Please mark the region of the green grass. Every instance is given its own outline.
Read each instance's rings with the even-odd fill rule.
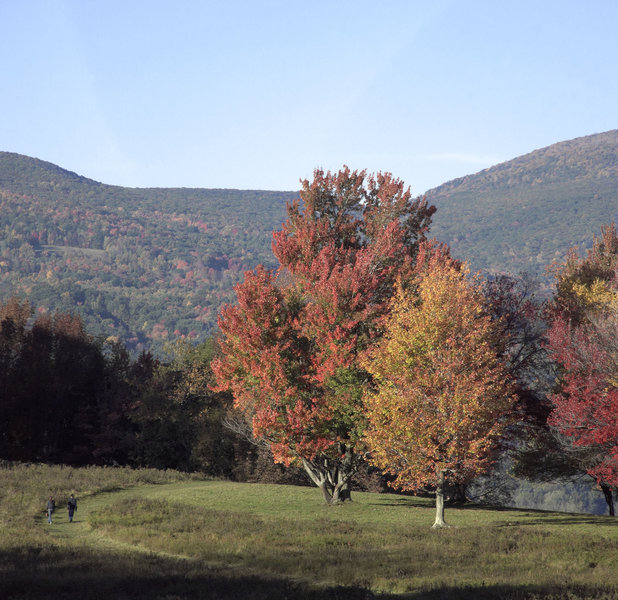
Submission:
[[[437,531],[431,529],[434,510],[430,500],[406,496],[364,493],[353,494],[354,502],[336,507],[325,506],[317,489],[285,486],[182,480],[180,474],[162,474],[148,482],[136,473],[114,484],[110,481],[78,492],[79,506],[76,523],[69,524],[65,511],[59,511],[53,526],[46,525],[42,508],[49,489],[38,471],[39,500],[24,513],[6,512],[12,534],[0,533],[0,581],[11,599],[88,597],[105,598],[370,598],[433,599],[444,598],[571,598],[618,598],[618,520],[607,517],[469,507],[447,509],[446,518],[454,527]],[[18,468],[0,470],[0,479],[22,479],[25,489],[33,489]],[[83,470],[70,470],[73,484],[81,480]],[[3,484],[2,506],[11,501]],[[50,468],[50,481],[58,478],[58,472]]]

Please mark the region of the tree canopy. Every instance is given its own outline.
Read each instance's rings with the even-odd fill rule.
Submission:
[[[276,460],[286,463],[300,462],[331,503],[347,498],[349,481],[364,450],[362,442],[365,421],[361,393],[369,378],[359,359],[380,335],[380,320],[386,312],[398,277],[407,277],[414,267],[419,241],[424,239],[434,210],[423,199],[414,199],[401,181],[388,174],[369,175],[345,168],[335,174],[316,169],[313,181],[304,180],[299,200],[288,206],[288,218],[281,230],[273,235],[273,251],[281,266],[276,270],[257,269],[246,274],[244,282],[236,287],[238,303],[223,310],[220,317],[222,359],[215,360],[213,366],[219,389],[231,389],[237,405],[251,421],[255,435],[269,440]]]
[[[601,235],[595,238],[592,249],[582,258],[573,250],[567,260],[556,272],[557,290],[553,305],[552,322],[548,337],[548,350],[558,366],[558,378],[556,391],[551,397],[553,408],[549,421],[574,446],[580,467],[590,474],[605,491],[612,515],[614,510],[610,489],[618,485],[618,237],[614,224],[602,229]]]
[[[425,485],[436,486],[437,513],[434,527],[444,526],[443,505],[443,487],[446,480],[464,484],[487,470],[495,457],[493,451],[499,438],[512,419],[515,400],[511,378],[496,348],[502,328],[485,310],[479,282],[468,278],[467,269],[451,259],[445,250],[433,248],[428,251],[426,259],[418,265],[415,290],[399,287],[393,301],[390,315],[385,319],[385,335],[370,351],[366,367],[374,378],[377,388],[366,397],[368,427],[366,439],[371,451],[371,461],[395,477],[392,485],[403,490],[417,490]]]

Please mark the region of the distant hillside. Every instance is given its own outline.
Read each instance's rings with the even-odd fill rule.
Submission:
[[[236,300],[232,287],[259,263],[274,267],[271,245],[272,231],[279,229],[285,217],[285,205],[296,193],[242,190],[127,188],[98,183],[44,161],[12,153],[0,152],[0,302],[15,293],[30,299],[39,310],[81,312],[90,332],[104,337],[117,336],[133,349],[150,348],[159,353],[167,343],[181,338],[199,342],[214,331],[220,305]],[[568,247],[589,244],[602,225],[618,218],[618,130],[553,145],[480,172],[445,184],[427,193],[428,198],[438,209],[430,235],[451,245],[456,256],[469,260],[474,269],[514,272],[525,271],[541,277],[552,260],[563,258]]]
[[[542,277],[548,264],[563,257],[567,248],[574,246],[589,246],[593,235],[598,234],[601,226],[613,220],[618,221],[618,129],[607,132],[558,143],[463,178],[453,180],[427,192],[427,199],[438,208],[431,233],[440,240],[449,242],[456,256],[469,259],[475,269],[512,272],[525,271]]]
[[[270,244],[272,230],[279,229],[285,217],[285,203],[296,194],[288,192],[199,189],[135,189],[101,184],[43,161],[12,153],[0,152],[0,301],[15,293],[28,298],[42,310],[68,310],[81,312],[91,333],[104,336],[118,336],[134,349],[152,348],[159,352],[167,342],[180,338],[199,341],[211,333],[216,324],[216,316],[221,303],[234,301],[233,285],[242,279],[242,273],[260,263],[274,265]]]

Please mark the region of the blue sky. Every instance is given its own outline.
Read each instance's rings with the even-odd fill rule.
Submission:
[[[353,168],[392,172],[419,194],[442,183],[560,141],[618,128],[618,3],[614,0],[509,1],[417,0],[346,1],[172,0],[0,0],[0,149],[37,157],[101,182],[134,187],[194,187],[292,190],[317,167],[335,170],[346,164]]]

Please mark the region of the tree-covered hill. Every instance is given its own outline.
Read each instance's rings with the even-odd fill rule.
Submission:
[[[541,277],[552,260],[564,258],[566,249],[573,246],[587,247],[602,225],[618,218],[618,129],[558,143],[471,175],[451,181],[429,191],[427,197],[438,209],[433,221],[432,234],[451,245],[456,256],[470,260],[474,268],[512,272],[525,271]]]
[[[201,189],[135,189],[101,184],[43,161],[12,153],[0,152],[0,300],[16,294],[33,302],[40,311],[76,311],[82,315],[90,332],[98,335],[119,337],[131,347],[161,349],[165,343],[180,338],[199,341],[213,331],[219,306],[234,299],[232,288],[242,277],[243,272],[259,263],[273,265],[270,246],[271,232],[280,227],[285,215],[285,203],[295,195],[291,192]]]
[[[223,303],[234,301],[233,285],[242,279],[243,272],[261,263],[272,267],[271,235],[285,219],[285,205],[296,193],[246,190],[170,188],[128,188],[97,183],[47,162],[14,153],[0,152],[0,302],[15,294],[32,301],[38,310],[80,312],[91,334],[120,337],[131,349],[150,348],[159,353],[165,343],[181,338],[200,341],[215,329],[217,312]],[[555,144],[428,191],[428,200],[438,208],[430,234],[452,246],[455,256],[469,260],[474,269],[530,273],[541,277],[552,260],[563,258],[569,246],[588,245],[602,225],[618,218],[618,130]]]

